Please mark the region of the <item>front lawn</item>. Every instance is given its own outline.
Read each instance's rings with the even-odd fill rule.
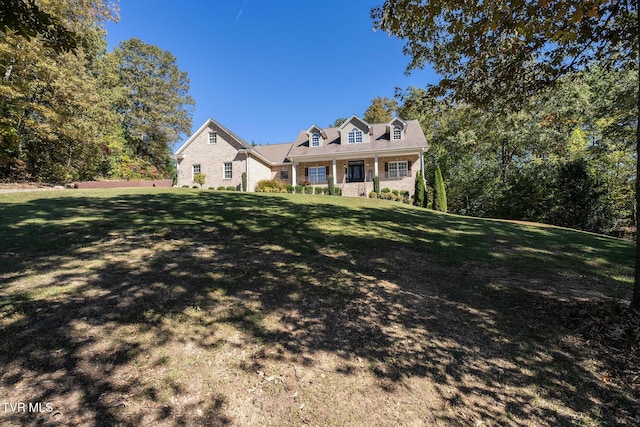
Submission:
[[[637,347],[621,356],[590,340],[585,327],[594,308],[616,311],[615,301],[628,299],[632,288],[634,248],[631,242],[570,230],[441,214],[390,201],[325,196],[248,194],[187,189],[135,189],[60,191],[0,194],[0,396],[9,406],[0,407],[0,423],[11,425],[504,425],[632,425],[640,422],[638,400]],[[43,404],[41,412],[18,411],[18,402]],[[603,333],[611,333],[607,321],[601,322]]]

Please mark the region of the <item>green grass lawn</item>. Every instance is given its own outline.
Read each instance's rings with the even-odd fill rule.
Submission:
[[[628,299],[632,290],[634,250],[632,242],[571,230],[442,214],[388,201],[321,196],[249,194],[186,189],[130,189],[0,194],[0,395],[5,402],[49,402],[52,412],[0,411],[0,423],[51,425],[441,425],[633,425],[638,408],[638,387],[618,380],[606,357],[594,350],[566,319],[587,301]]]

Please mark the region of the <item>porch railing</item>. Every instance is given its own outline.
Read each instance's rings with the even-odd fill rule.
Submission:
[[[403,171],[391,172],[384,172],[381,177],[385,180],[398,180],[411,176],[411,175],[410,171],[406,171],[402,170]]]
[[[323,179],[319,179],[316,177],[302,176],[304,177],[299,178],[297,184],[306,183],[310,184],[311,185],[319,185],[328,184],[327,178],[326,177]]]

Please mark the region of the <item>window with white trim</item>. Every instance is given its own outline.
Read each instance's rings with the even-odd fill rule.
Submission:
[[[312,184],[323,183],[327,181],[326,174],[326,167],[322,166],[323,167],[309,167],[308,170],[309,175],[308,179]]]
[[[348,134],[348,142],[349,144],[358,143],[362,143],[363,139],[362,135],[363,135],[362,131],[356,128],[353,128]]]
[[[393,127],[393,131],[392,140],[401,140],[402,138],[402,127],[398,125],[396,125]]]
[[[228,163],[224,163],[223,174],[223,179],[232,179],[232,163],[230,162]]]
[[[408,176],[408,161],[401,161],[397,162],[388,162],[388,178],[400,178]]]
[[[217,132],[209,132],[208,137],[208,142],[209,144],[213,144],[217,143]]]
[[[312,136],[311,141],[311,145],[312,147],[316,147],[320,146],[320,135],[317,133],[313,133]]]
[[[201,173],[201,165],[199,164],[195,164],[193,165],[192,166],[192,175],[199,174]]]

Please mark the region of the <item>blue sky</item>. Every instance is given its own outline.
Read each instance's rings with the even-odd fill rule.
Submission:
[[[109,51],[124,40],[135,37],[173,53],[181,70],[187,72],[190,79],[190,93],[196,102],[193,118],[193,130],[198,129],[210,116],[249,142],[268,144],[294,141],[300,130],[305,130],[313,124],[328,126],[337,118],[355,114],[362,115],[375,96],[392,97],[396,87],[405,88],[409,86],[422,87],[439,79],[431,69],[413,71],[409,77],[404,74],[409,58],[402,54],[402,40],[389,38],[386,33],[373,31],[370,9],[383,1],[315,0],[282,1],[246,0],[213,1],[199,0],[158,0],[154,1],[120,0],[120,22],[106,24]]]

